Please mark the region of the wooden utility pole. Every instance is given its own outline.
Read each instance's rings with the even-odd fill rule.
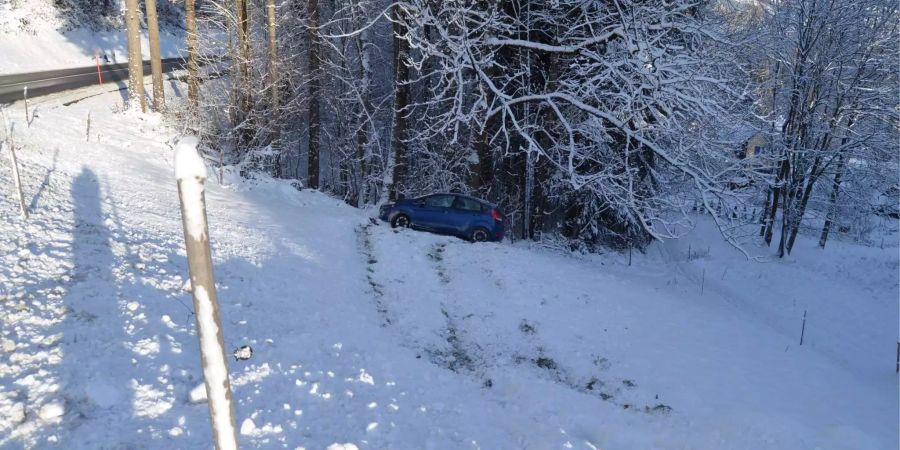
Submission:
[[[188,59],[187,63],[188,77],[188,91],[189,107],[192,114],[196,114],[199,110],[199,72],[198,53],[197,32],[195,8],[195,0],[185,0],[186,25],[187,35],[187,45]]]
[[[207,175],[205,164],[197,150],[198,140],[194,137],[185,137],[178,142],[175,153],[175,170],[180,201],[193,302],[200,346],[202,367],[215,448],[219,450],[237,450],[238,446],[236,437],[235,416],[224,347],[224,341],[213,273],[205,202],[204,185]]]
[[[153,109],[159,111],[163,109],[165,105],[163,82],[160,49],[160,41],[156,0],[145,0],[146,14],[149,38],[149,47],[152,78]]]
[[[144,96],[143,81],[143,65],[140,38],[140,30],[138,0],[126,0],[126,15],[127,35],[129,78],[129,84],[128,107],[133,109],[139,101],[140,107],[142,112],[146,112],[146,104]]]

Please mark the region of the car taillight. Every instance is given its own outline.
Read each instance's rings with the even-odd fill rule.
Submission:
[[[496,221],[502,221],[503,219],[502,215],[495,209],[491,209],[491,217]]]

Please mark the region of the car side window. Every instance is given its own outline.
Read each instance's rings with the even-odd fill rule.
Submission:
[[[426,206],[431,207],[448,208],[452,205],[454,200],[454,196],[450,195],[433,195],[425,199]]]
[[[475,200],[463,197],[456,197],[453,207],[461,210],[477,212],[481,211],[481,204]]]

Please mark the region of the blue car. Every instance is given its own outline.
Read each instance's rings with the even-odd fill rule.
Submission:
[[[416,198],[404,199],[381,206],[379,213],[379,218],[390,223],[392,227],[408,227],[443,234],[452,235],[475,242],[502,240],[504,232],[504,216],[496,206],[481,200],[460,194],[439,193]]]

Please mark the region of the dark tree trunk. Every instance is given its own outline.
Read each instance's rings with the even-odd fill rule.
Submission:
[[[838,159],[835,176],[832,185],[832,190],[829,196],[829,205],[827,214],[818,245],[822,248],[824,248],[834,220],[836,205],[839,195],[840,187],[845,168],[845,159],[844,154],[849,136],[846,135],[841,139],[840,150],[837,157]],[[854,123],[853,117],[848,122],[846,127],[848,134]]]
[[[768,188],[766,191],[766,197],[760,216],[760,237],[764,237],[767,227],[767,222],[768,212],[772,202],[772,188]]]
[[[389,200],[396,200],[403,197],[405,193],[404,185],[408,163],[407,146],[407,118],[409,102],[409,68],[405,62],[408,58],[409,44],[405,37],[407,30],[404,22],[405,18],[401,6],[393,6],[392,13],[393,24],[394,76],[394,92],[391,149],[393,156],[392,180],[389,189]]]
[[[308,0],[308,15],[309,65],[309,73],[310,79],[308,87],[309,97],[309,134],[307,184],[310,189],[319,189],[320,173],[319,161],[320,153],[320,118],[319,103],[320,91],[319,68],[320,64],[319,55],[319,44],[318,23],[319,17],[318,0]]]
[[[771,208],[768,213],[768,218],[766,221],[766,227],[764,239],[767,245],[771,245],[775,221],[779,205],[779,198],[784,188],[783,184],[786,183],[786,179],[789,166],[789,163],[786,156],[782,161],[780,170],[779,169],[775,184],[772,188],[772,201]]]
[[[809,200],[818,177],[817,173],[821,164],[821,158],[816,158],[811,168],[810,174],[798,207],[794,215],[794,223],[793,223],[787,245],[787,253],[790,254],[797,236]]]
[[[829,196],[829,205],[827,214],[818,245],[822,248],[825,247],[834,219],[837,200],[839,196],[840,187],[842,180],[845,164],[843,152],[838,154],[838,162],[832,186],[832,190]]]

